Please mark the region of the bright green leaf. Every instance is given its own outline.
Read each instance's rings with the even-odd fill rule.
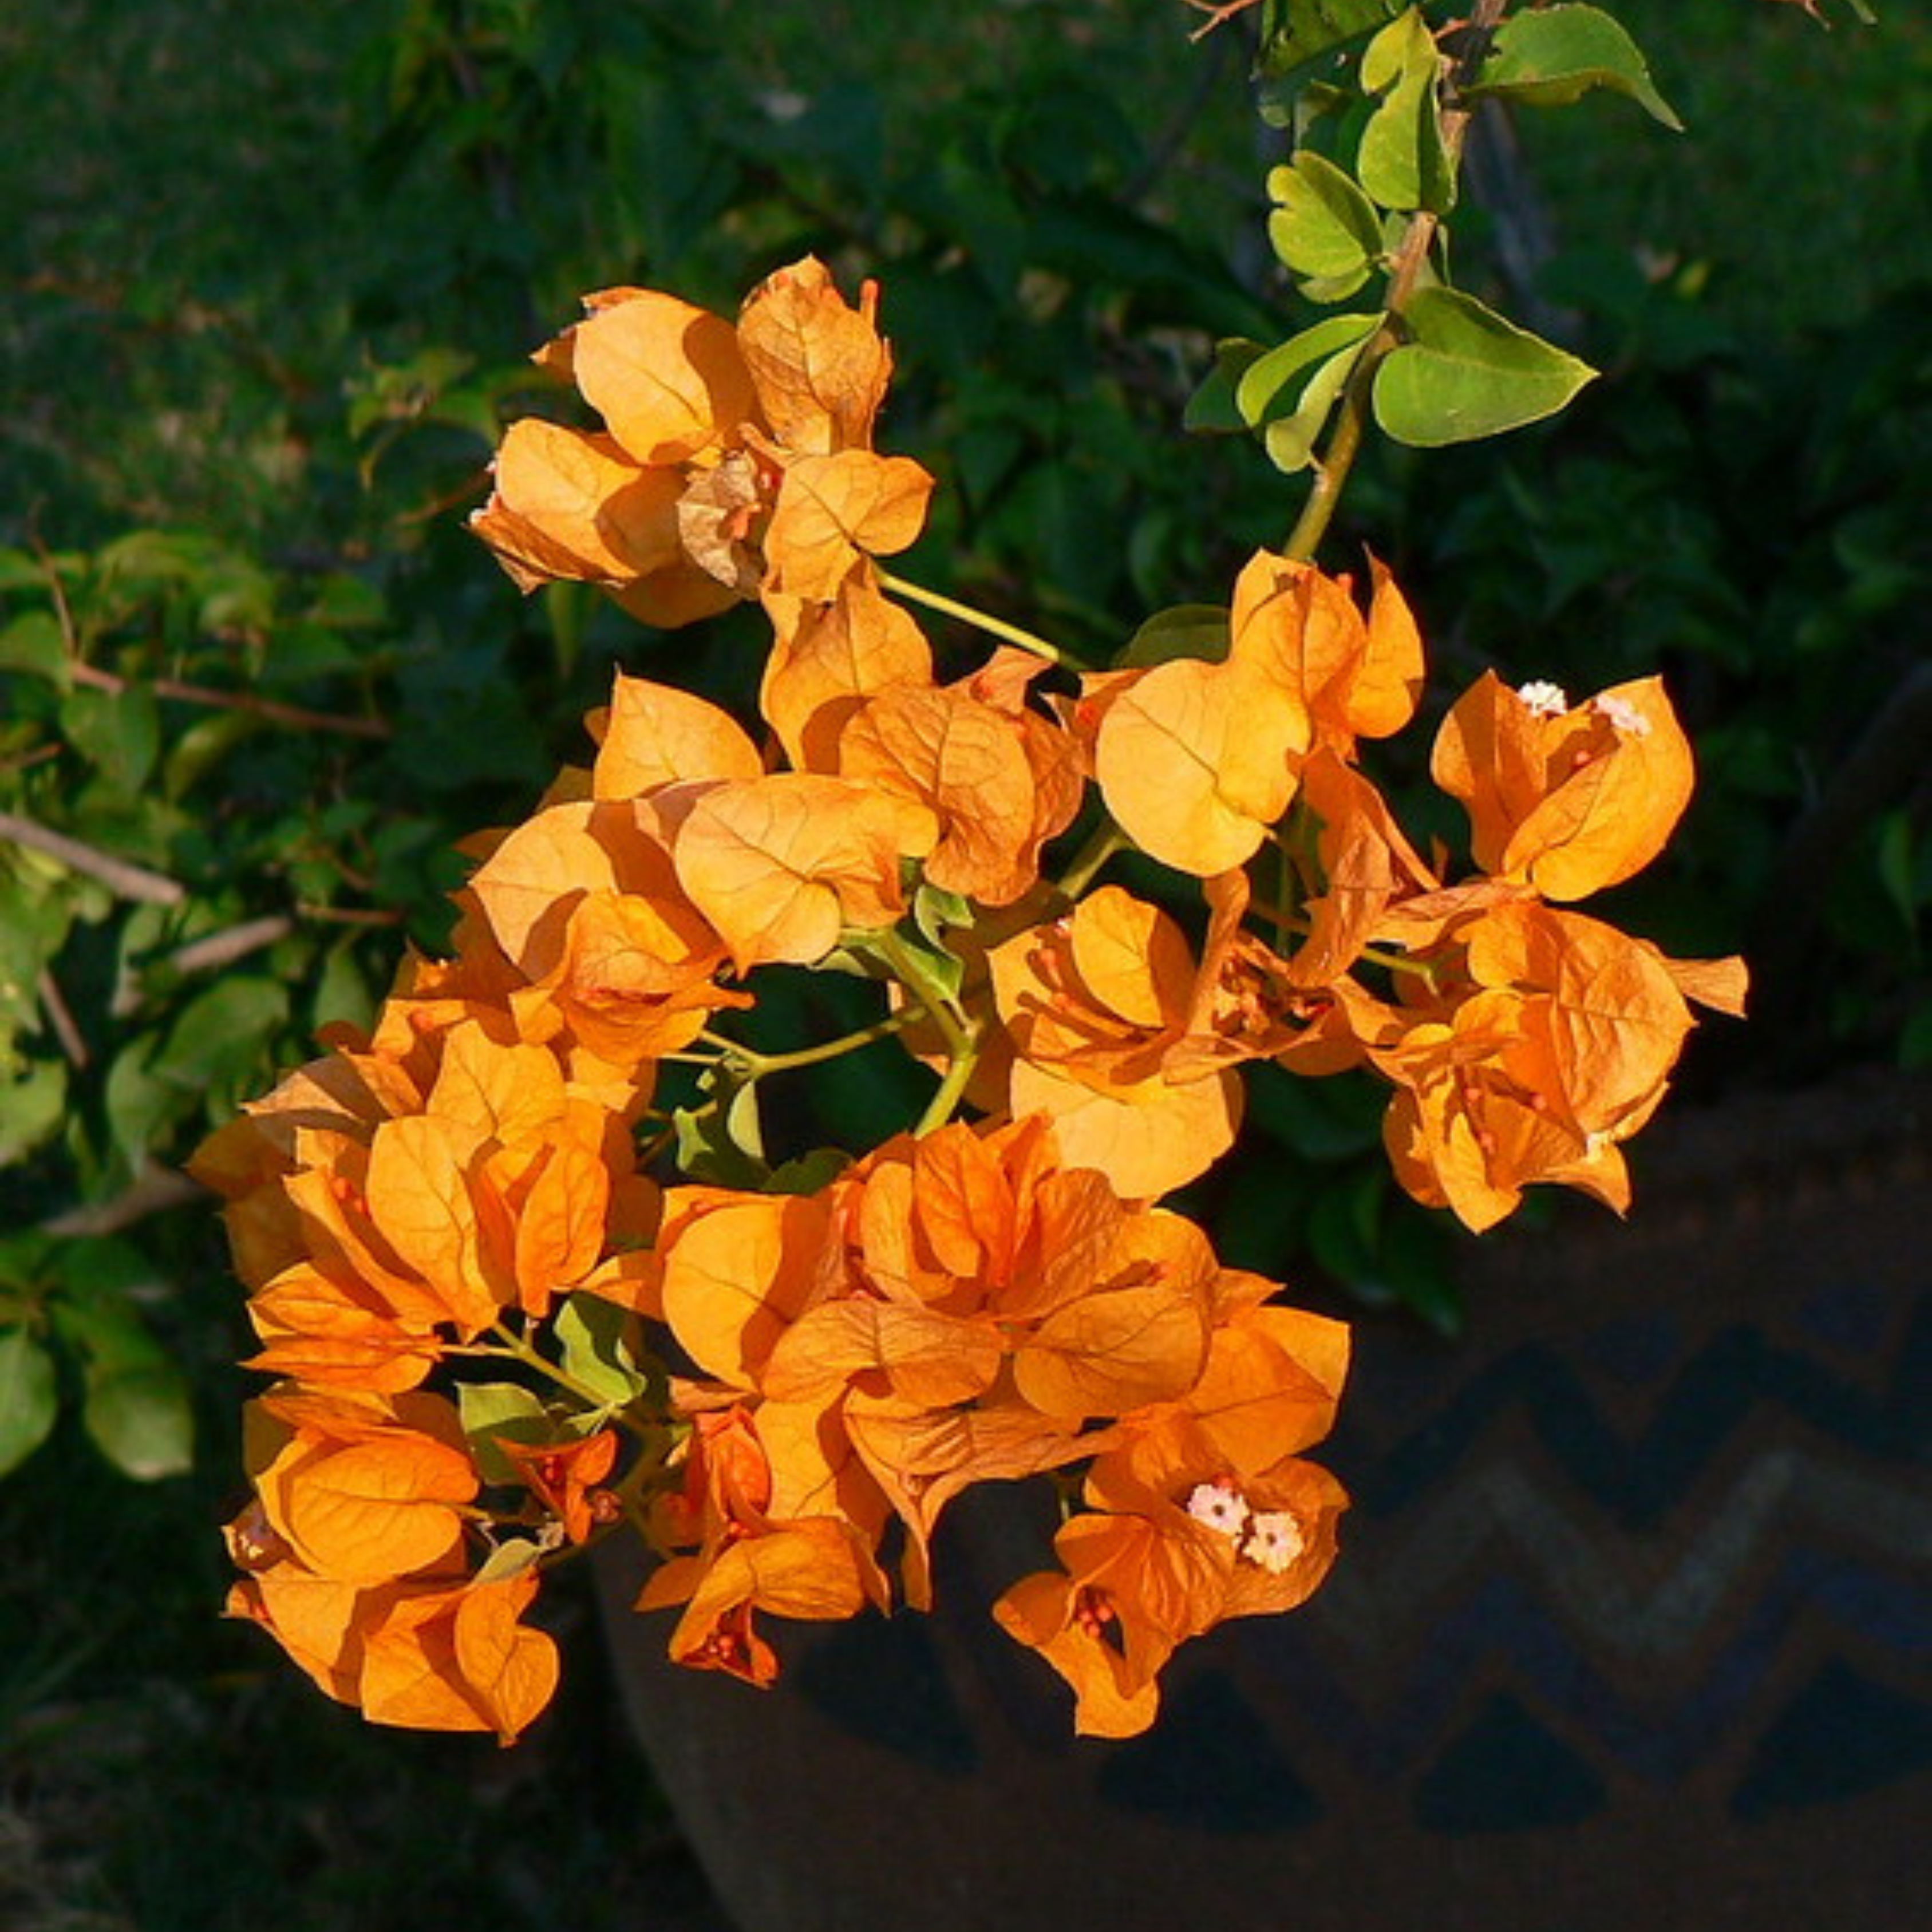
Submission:
[[[1621,23],[1593,6],[1559,4],[1514,14],[1501,24],[1470,94],[1490,94],[1530,106],[1567,106],[1592,88],[1602,88],[1625,94],[1672,131],[1682,131],[1683,123],[1655,88],[1642,53]]]
[[[1264,0],[1257,65],[1258,73],[1275,81],[1291,80],[1298,70],[1329,62],[1334,54],[1366,35],[1402,10],[1403,0]]]
[[[1446,212],[1455,200],[1454,172],[1442,138],[1437,87],[1444,62],[1419,9],[1412,8],[1377,34],[1363,55],[1360,78],[1365,91],[1384,96],[1364,128],[1357,159],[1357,178],[1371,200],[1384,208]]]
[[[1257,430],[1276,417],[1294,412],[1313,373],[1331,358],[1365,341],[1381,323],[1379,314],[1349,314],[1326,318],[1267,352],[1250,368],[1236,390],[1236,406],[1244,422]]]
[[[4,1475],[37,1449],[52,1430],[58,1408],[55,1364],[43,1344],[23,1327],[0,1333],[0,1475]]]
[[[1322,301],[1343,299],[1364,283],[1382,254],[1382,225],[1372,202],[1348,174],[1312,150],[1304,150],[1288,165],[1274,169],[1268,178],[1268,193],[1280,205],[1268,219],[1268,230],[1271,244],[1284,266],[1304,279],[1303,292]]]
[[[1559,411],[1596,373],[1585,363],[1509,322],[1466,294],[1437,286],[1418,292],[1401,313],[1412,338],[1386,357],[1376,371],[1372,400],[1377,422],[1391,439],[1412,446],[1432,447],[1481,439],[1539,420]]]
[[[586,1292],[566,1297],[556,1315],[553,1328],[562,1351],[562,1365],[566,1372],[608,1402],[619,1406],[636,1399],[646,1385],[639,1350],[639,1327],[636,1318],[624,1308],[596,1294]]]

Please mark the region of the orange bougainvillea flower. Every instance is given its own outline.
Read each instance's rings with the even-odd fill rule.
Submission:
[[[597,1523],[609,1520],[606,1512],[616,1499],[602,1487],[614,1467],[619,1443],[615,1431],[606,1428],[575,1439],[548,1444],[531,1444],[499,1437],[496,1444],[526,1488],[561,1527],[566,1540],[575,1545],[587,1543]]]
[[[897,688],[926,688],[933,682],[932,650],[911,614],[883,596],[872,566],[862,562],[849,574],[830,602],[809,602],[802,598],[768,592],[764,602],[776,633],[760,692],[760,709],[794,769],[836,775],[839,769],[840,744],[845,724],[868,698]]]
[[[1114,886],[1095,890],[1062,919],[1028,929],[994,950],[988,958],[995,1009],[1013,1051],[1007,1085],[1011,1111],[1052,1116],[1061,1154],[1070,1165],[1102,1169],[1124,1196],[1151,1199],[1202,1174],[1232,1143],[1241,1109],[1240,1076],[1210,1054],[1184,1054],[1199,1012],[1199,973],[1184,934],[1169,915]]]
[[[1422,678],[1421,644],[1409,610],[1385,571],[1376,563],[1371,610],[1365,620],[1351,596],[1348,581],[1262,550],[1244,568],[1234,586],[1226,657],[1219,663],[1179,657],[1145,671],[1088,681],[1088,700],[1099,718],[1094,739],[1095,773],[1111,814],[1143,851],[1180,870],[1205,878],[1246,863],[1295,796],[1302,756],[1318,743],[1351,759],[1358,737],[1390,735],[1412,716]]]
[[[1691,794],[1692,753],[1658,679],[1622,684],[1573,708],[1556,687],[1538,682],[1514,692],[1489,672],[1451,709],[1438,735],[1431,766],[1436,782],[1468,810],[1476,863],[1498,878],[1526,880],[1548,899],[1573,901],[1622,881],[1649,862],[1666,844]]]
[[[1061,1571],[1036,1573],[1013,1586],[994,1605],[994,1616],[1012,1636],[1038,1652],[1076,1692],[1076,1730],[1082,1735],[1126,1738],[1146,1730],[1158,1714],[1158,1674],[1180,1644],[1229,1616],[1286,1611],[1306,1599],[1334,1563],[1336,1522],[1347,1498],[1328,1472],[1290,1456],[1244,1474],[1220,1464],[1206,1438],[1172,1431],[1096,1458],[1084,1492],[1093,1512],[1072,1516],[1054,1540]]]
[[[903,550],[922,529],[932,478],[910,460],[874,454],[870,442],[892,364],[875,325],[876,290],[868,284],[856,310],[844,302],[822,264],[810,256],[776,272],[749,298],[736,326],[664,293],[622,287],[586,297],[587,316],[536,358],[575,384],[606,427],[591,434],[531,419],[512,425],[496,456],[492,497],[471,523],[523,590],[562,578],[599,584],[641,620],[668,628],[713,614],[760,592],[829,603],[864,559]]]
[[[952,686],[920,688],[903,683],[874,694],[852,711],[838,746],[839,775],[926,808],[935,822],[937,839],[922,862],[924,877],[933,885],[992,907],[1011,905],[1038,883],[1040,847],[1072,821],[1084,792],[1084,759],[1074,739],[1023,705],[1026,685],[1046,667],[1020,652],[1003,650],[983,670]]]
[[[1648,944],[1580,915],[1521,900],[1491,906],[1452,925],[1439,959],[1448,986],[1391,1025],[1392,1010],[1382,1009],[1384,1030],[1367,1049],[1372,1062],[1398,1085],[1384,1136],[1399,1180],[1426,1204],[1448,1206],[1478,1231],[1514,1211],[1524,1186],[1541,1180],[1581,1188],[1622,1212],[1629,1204],[1629,1181],[1619,1147],[1655,1110],[1693,1022],[1687,999],[1741,1012],[1744,979],[1742,962],[1672,963]]]
[[[250,1462],[266,1522],[310,1572],[350,1584],[372,1585],[445,1565],[461,1548],[464,1507],[476,1497],[480,1483],[452,1406],[440,1396],[416,1391],[385,1397],[284,1386],[250,1406]]]
[[[1216,664],[1178,658],[1108,688],[1094,742],[1094,773],[1111,814],[1143,851],[1178,870],[1204,878],[1241,865],[1251,858],[1294,796],[1294,759],[1310,742],[1310,720],[1290,692],[1267,671],[1244,661]]]
[[[1354,603],[1348,576],[1330,577],[1310,565],[1261,551],[1251,558],[1235,583],[1231,612],[1230,662],[1244,662],[1264,670],[1292,695],[1298,709],[1308,719],[1312,741],[1352,760],[1358,738],[1390,736],[1407,724],[1414,713],[1422,685],[1424,660],[1420,635],[1406,602],[1384,566],[1370,559],[1372,591],[1366,620]]]
[[[938,831],[929,810],[874,788],[813,773],[786,772],[709,788],[694,800],[677,832],[674,854],[679,880],[688,897],[722,938],[740,974],[764,962],[816,963],[833,950],[847,928],[868,932],[896,924],[904,907],[898,861],[930,851]]]
[[[494,1732],[505,1746],[514,1743],[554,1696],[560,1664],[554,1640],[519,1622],[539,1587],[534,1570],[494,1581],[454,1577],[360,1586],[313,1574],[292,1560],[261,1563],[254,1532],[240,1525],[230,1527],[230,1541],[248,1574],[231,1589],[226,1612],[262,1625],[324,1692],[338,1702],[359,1707],[369,1720],[410,1728],[461,1732]]]

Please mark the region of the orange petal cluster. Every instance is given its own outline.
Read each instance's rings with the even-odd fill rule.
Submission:
[[[1039,1474],[1091,1462],[1088,1491],[1114,1508],[1130,1490],[1160,1550],[1186,1550],[1198,1535],[1154,1496],[1198,1462],[1215,1478],[1238,1472],[1270,1505],[1301,1512],[1294,1586],[1249,1580],[1196,1600],[1137,1682],[1134,1730],[1153,1718],[1153,1677],[1176,1643],[1226,1616],[1300,1600],[1332,1558],[1340,1487],[1291,1458],[1328,1431],[1346,1364],[1342,1324],[1263,1304],[1276,1285],[1220,1266],[1201,1231],[1178,1215],[1124,1201],[1103,1174],[1064,1165],[1046,1121],[1034,1114],[993,1129],[956,1124],[888,1143],[812,1196],[768,1196],[703,1188],[670,1190],[657,1250],[656,1305],[694,1373],[678,1394],[697,1421],[677,1460],[684,1479],[662,1517],[666,1539],[682,1552],[653,1575],[640,1606],[682,1604],[673,1654],[765,1684],[776,1666],[753,1615],[840,1618],[888,1595],[880,1546],[889,1524],[899,1526],[904,1594],[915,1607],[930,1604],[929,1545],[946,1504],[973,1483]]]
[[[1699,1004],[1740,1009],[1742,963],[1677,961],[1574,908],[1658,855],[1690,796],[1690,749],[1654,679],[1572,706],[1549,688],[1481,679],[1443,721],[1431,773],[1469,817],[1473,868],[1420,852],[1360,763],[1362,747],[1411,723],[1423,678],[1421,640],[1401,592],[1372,560],[1365,604],[1346,578],[1262,550],[1232,585],[1223,646],[1096,674],[1043,695],[1041,662],[1006,647],[949,680],[878,563],[918,535],[931,478],[872,445],[891,365],[869,286],[854,308],[809,258],[769,278],[733,323],[655,291],[610,290],[538,358],[575,384],[605,427],[514,426],[476,526],[519,584],[586,580],[661,626],[756,598],[771,626],[754,730],[692,692],[622,673],[587,727],[596,749],[519,824],[475,838],[449,959],[410,958],[368,1030],[346,1030],[204,1146],[193,1171],[220,1194],[268,1388],[249,1412],[250,1503],[230,1527],[235,1613],[262,1624],[324,1690],[386,1723],[518,1735],[551,1695],[557,1655],[531,1616],[545,1564],[622,1527],[658,1558],[638,1607],[672,1610],[671,1656],[763,1686],[780,1668],[767,1623],[931,1603],[933,1543],[949,1503],[978,1482],[1046,1480],[1067,1510],[1047,1566],[1013,1582],[994,1614],[1072,1688],[1078,1730],[1122,1737],[1152,1722],[1168,1658],[1225,1618],[1293,1607],[1333,1563],[1343,1491],[1304,1454],[1329,1431],[1348,1364],[1346,1329],[1281,1304],[1276,1283],[1222,1265],[1202,1229],[1160,1203],[1234,1145],[1247,1062],[1388,1082],[1388,1154],[1410,1192],[1484,1228],[1544,1181],[1627,1204],[1622,1145],[1658,1106]],[[812,1150],[774,1166],[758,1112],[763,1084],[892,1036],[938,1076],[917,1125],[867,1150]],[[883,983],[876,1022],[833,1042],[752,1048],[732,1031],[774,968],[856,970]],[[1093,882],[1121,842],[1176,876],[1165,890]],[[1094,812],[1090,778],[1106,818],[1064,860],[1054,843]]]
[[[530,418],[512,425],[495,458],[493,494],[471,524],[524,591],[563,578],[598,584],[642,622],[675,628],[760,595],[829,604],[866,559],[904,550],[922,530],[933,479],[910,459],[874,453],[872,434],[891,370],[890,351],[875,327],[877,290],[868,284],[856,310],[844,302],[823,264],[809,256],[772,274],[748,299],[736,323],[664,293],[628,287],[586,297],[586,316],[548,345],[535,359],[573,383],[605,426],[593,433]]]

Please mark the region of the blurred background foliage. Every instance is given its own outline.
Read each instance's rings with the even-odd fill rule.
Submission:
[[[943,487],[908,574],[1038,626],[1097,663],[1154,608],[1216,597],[1250,550],[1283,538],[1299,494],[1246,446],[1178,432],[1218,335],[1279,335],[1296,304],[1262,236],[1272,136],[1252,116],[1240,21],[1190,49],[1179,0],[988,0],[973,10],[745,0],[359,0],[283,9],[219,0],[27,0],[0,19],[0,284],[10,407],[0,424],[0,1467],[1,1731],[16,1811],[0,1810],[0,1918],[7,1923],[224,1928],[271,1908],[289,1925],[398,1927],[473,1895],[503,1924],[638,1923],[620,1874],[675,1885],[644,1783],[583,1704],[506,1771],[452,1742],[370,1738],[212,1616],[247,1340],[214,1221],[176,1170],[206,1128],[308,1053],[317,1026],[369,1013],[406,943],[439,944],[458,836],[524,815],[620,662],[742,696],[762,646],[750,613],[667,638],[567,586],[521,602],[461,526],[504,416],[557,404],[524,358],[597,286],[646,283],[728,310],[763,272],[812,249],[851,286],[875,274],[900,364],[883,440],[934,468]],[[1411,590],[1435,650],[1437,706],[1485,664],[1588,689],[1660,668],[1702,750],[1701,794],[1670,861],[1612,914],[1679,952],[1750,952],[1761,1018],[1700,1041],[1684,1083],[1710,1092],[1811,1077],[1849,1058],[1930,1063],[1928,602],[1932,593],[1932,22],[1902,5],[1832,32],[1762,0],[1618,0],[1687,135],[1666,135],[1620,100],[1491,124],[1472,154],[1458,276],[1606,372],[1556,423],[1462,452],[1380,452],[1356,479],[1327,562],[1352,568],[1371,543]],[[1379,1157],[1376,1093],[1284,1078],[1255,1082],[1246,1150],[1198,1199],[1233,1259],[1455,1324],[1449,1234],[1395,1198]],[[502,1815],[486,1832],[415,1834],[455,1780]],[[218,1796],[269,1751],[285,1804],[271,1825]],[[841,1128],[866,1130],[864,1081],[823,1091]],[[178,1777],[120,1778],[162,1740]],[[194,1878],[176,1834],[213,1848],[220,1877]]]

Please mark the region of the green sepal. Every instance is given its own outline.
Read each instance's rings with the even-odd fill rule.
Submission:
[[[1411,338],[1384,357],[1376,371],[1372,394],[1377,424],[1395,441],[1415,447],[1435,447],[1482,439],[1535,422],[1558,412],[1597,373],[1586,364],[1502,318],[1467,294],[1442,286],[1418,290],[1400,314]]]
[[[1624,27],[1610,16],[1588,4],[1563,4],[1513,15],[1500,25],[1476,80],[1465,92],[1472,98],[1492,96],[1531,106],[1568,106],[1591,90],[1600,88],[1627,95],[1667,128],[1682,133],[1684,124],[1655,88],[1643,56]]]

